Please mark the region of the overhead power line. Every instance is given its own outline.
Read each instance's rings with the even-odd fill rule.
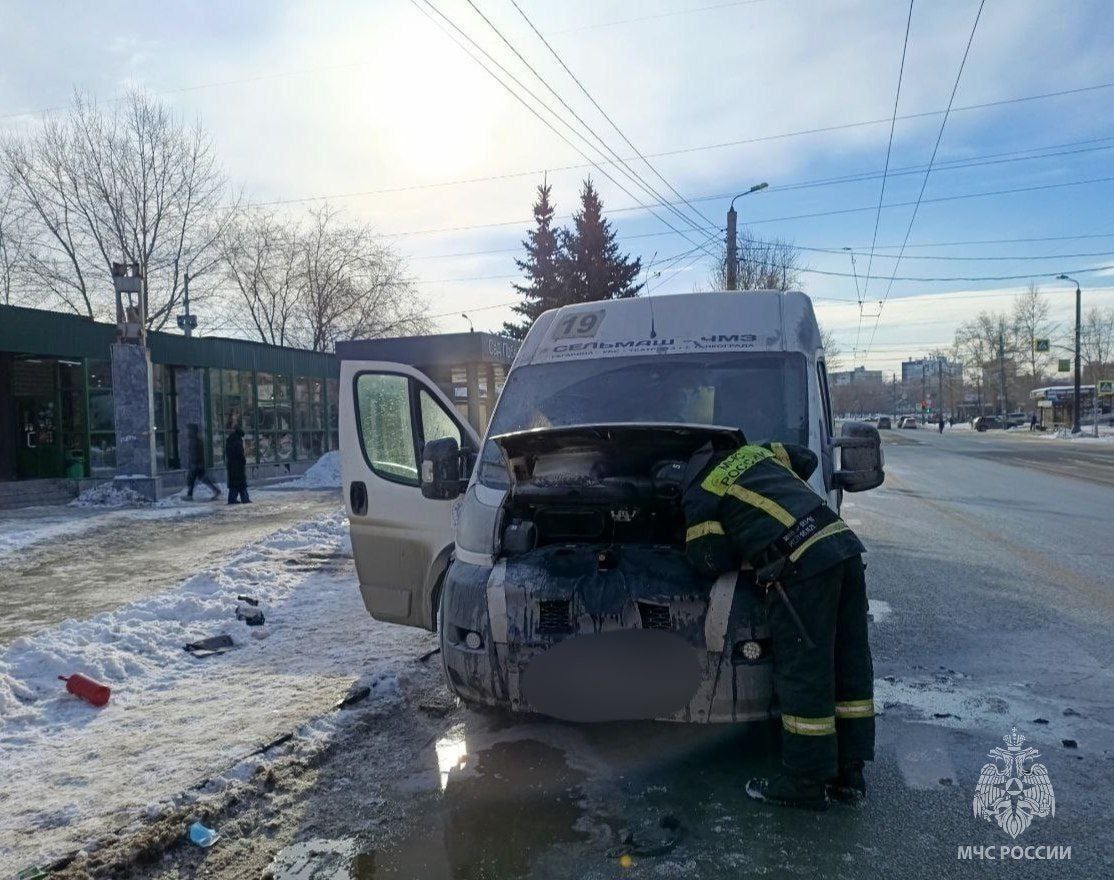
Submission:
[[[286,198],[251,203],[248,207],[268,207],[319,201],[387,195],[423,190],[485,183],[566,171],[582,170],[594,166],[577,164],[524,171],[382,188]],[[934,169],[937,173],[968,168],[1060,157],[1114,149],[1114,137],[1101,137],[1047,145],[1020,150],[977,155],[938,163]],[[880,178],[882,172],[870,171],[832,177],[808,179],[770,186],[768,191],[779,192],[867,181]],[[902,176],[923,173],[926,166],[920,165],[889,170],[889,177]],[[650,159],[665,154],[648,154]]]
[[[944,133],[952,107],[954,103],[974,38],[979,24],[986,0],[980,0],[979,4],[957,72],[929,161],[909,221],[901,248],[886,290],[880,303],[870,341],[867,347],[867,353],[874,339],[882,312],[895,280],[899,265],[916,219]]]
[[[718,224],[709,218],[692,205],[661,173],[634,144],[613,119],[596,100],[593,96],[526,14],[516,0],[511,0],[512,4],[536,35],[595,108],[606,120],[627,145],[671,192],[685,203],[691,211],[701,218],[708,227],[716,229]]]
[[[596,169],[640,206],[673,231],[693,244],[687,233],[678,229],[635,196],[594,159],[573,143],[530,103],[511,87],[458,38],[448,31],[427,11],[426,6],[458,34],[487,58],[506,76],[558,121],[593,149],[585,138],[544,103],[512,73],[465,32],[429,0],[411,0],[412,4],[435,23],[487,73],[503,88],[568,145],[593,165]]]
[[[1096,184],[1114,181],[1113,176],[1054,183],[953,195],[921,200],[921,204],[935,204],[961,200]],[[488,228],[519,226],[531,223],[530,218],[487,223],[425,229],[383,234],[387,237],[404,237],[429,234],[439,234]],[[835,209],[747,221],[749,226],[875,211],[874,205],[860,207]],[[883,209],[906,207],[916,204],[915,200],[884,204]],[[633,211],[646,206],[640,205],[610,209],[611,214]],[[694,198],[693,202],[726,198],[723,194]],[[563,215],[554,219],[568,219],[573,215]]]
[[[1114,251],[1108,251],[1077,253],[1037,255],[980,255],[970,256],[948,255],[937,256],[927,255],[905,255],[904,260],[974,262],[996,261],[1007,262],[1021,261],[1026,262],[1114,256]],[[843,249],[820,248],[792,245],[796,249],[808,252],[836,255],[842,255]],[[878,254],[877,258],[896,260],[898,256],[887,254]]]
[[[926,277],[916,276],[894,276],[894,281],[917,282],[972,282],[993,281],[1028,280],[1055,277],[1046,271],[1037,273],[1003,275],[969,276]],[[1066,274],[1089,273],[1101,272],[1114,269],[1114,264],[1101,266],[1063,270],[1058,270],[1057,275],[1060,271]],[[813,269],[798,269],[801,273],[835,277],[851,277],[850,273]],[[869,344],[865,351],[869,353]]]
[[[552,32],[555,36],[623,25],[637,23],[665,18],[736,7],[754,5],[769,0],[733,0],[733,2],[725,2],[707,6],[675,10],[618,20],[588,24]]]
[[[909,243],[908,248],[961,247],[965,246],[1068,241],[1114,238],[1114,233],[1099,233],[1078,235],[969,240],[963,241],[941,242]],[[508,253],[520,253],[521,246],[473,251],[409,255],[408,260],[426,260],[486,256]],[[827,253],[837,255],[843,253],[842,247],[834,247],[806,246],[794,244],[796,248],[810,252]],[[662,236],[672,234],[666,231],[621,236],[623,240]],[[896,249],[901,246],[894,245],[879,245],[877,250]],[[863,249],[866,245],[855,245],[854,250]],[[923,259],[906,255],[905,259]],[[1061,257],[1066,255],[1055,255]]]
[[[472,0],[464,0],[544,87],[565,109],[594,139],[598,145],[595,149],[601,150],[604,155],[609,155],[629,180],[638,186],[660,205],[673,213],[681,222],[693,227],[696,231],[702,233],[706,231],[705,224],[688,216],[652,186],[619,155],[610,145],[565,99],[556,89],[519,50]]]
[[[874,255],[891,157],[905,63],[907,52],[914,4],[914,0],[910,0],[898,74],[893,107],[877,208],[863,291],[864,300],[868,294]],[[857,351],[859,339],[857,335],[854,350]],[[859,329],[861,332],[861,316]]]

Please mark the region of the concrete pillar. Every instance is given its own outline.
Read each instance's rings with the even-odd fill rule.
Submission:
[[[496,391],[495,366],[492,362],[485,363],[486,373],[486,403],[484,417],[484,421],[481,430],[485,429],[491,418],[495,405],[497,397]]]
[[[467,400],[468,420],[478,433],[483,430],[480,408],[478,373],[477,364],[469,361],[466,365]]]
[[[175,371],[175,381],[179,457],[182,469],[188,466],[188,424],[197,424],[202,437],[206,437],[206,414],[204,392],[204,370],[200,368],[177,367]],[[219,426],[214,426],[213,443],[223,442],[224,438]]]
[[[154,406],[150,352],[144,345],[117,343],[111,346],[112,380],[116,442],[116,473],[117,477],[134,476],[153,478],[156,473],[156,441],[154,429]]]

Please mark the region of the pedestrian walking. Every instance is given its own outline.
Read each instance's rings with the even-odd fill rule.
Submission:
[[[214,493],[209,500],[215,500],[220,497],[221,491],[208,476],[206,466],[204,445],[199,432],[199,426],[195,423],[188,423],[187,428],[187,491],[186,498],[192,501],[195,485],[199,482],[207,486]]]
[[[773,645],[774,680],[781,712],[783,773],[771,778],[750,779],[745,790],[751,798],[784,806],[821,810],[828,807],[830,798],[851,803],[865,798],[864,763],[874,758],[873,670],[867,630],[867,603],[861,543],[852,531],[805,481],[819,462],[808,448],[773,442],[761,445],[745,444],[729,454],[715,453],[710,443],[694,454],[685,471],[682,500],[686,523],[686,554],[697,569],[714,576],[749,563],[756,572],[756,584],[764,593],[766,616]]]
[[[945,421],[943,416],[941,412],[938,418],[938,429],[940,434],[944,433],[945,425]]]
[[[244,434],[238,422],[234,423],[225,443],[225,457],[229,495],[227,504],[242,503],[250,503],[247,489],[246,466],[246,457],[243,440]]]
[[[1030,421],[1029,428],[1030,432],[1036,431],[1037,423],[1037,416],[1035,412],[1030,415]]]

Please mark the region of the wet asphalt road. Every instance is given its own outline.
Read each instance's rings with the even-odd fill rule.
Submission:
[[[386,714],[376,709],[348,728],[322,761],[226,816],[227,848],[207,854],[181,850],[148,876],[272,876],[280,880],[335,878],[560,878],[745,877],[894,878],[1001,876],[1096,878],[1114,875],[1113,700],[1114,547],[1111,514],[1114,451],[1002,434],[932,433],[922,430],[886,436],[887,484],[872,492],[847,498],[844,514],[867,544],[878,706],[878,758],[869,771],[870,798],[862,808],[834,807],[826,814],[805,814],[753,804],[742,793],[747,776],[772,770],[777,763],[775,728],[652,724],[574,725],[452,708],[433,667],[415,675],[401,706]],[[972,817],[971,801],[981,766],[1014,725],[1040,751],[1056,794],[1056,816],[1038,819],[1015,841],[997,827]],[[1000,846],[1071,847],[1071,860],[999,860]],[[965,846],[992,848],[993,862],[958,858]],[[1068,463],[1100,469],[1072,474]],[[631,859],[617,858],[625,837]]]

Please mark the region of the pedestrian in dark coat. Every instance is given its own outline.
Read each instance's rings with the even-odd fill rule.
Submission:
[[[237,423],[228,436],[225,445],[225,460],[227,469],[229,494],[228,499],[228,504],[241,503],[251,503],[247,490],[246,465],[246,457],[243,440],[245,434]]]
[[[201,482],[210,488],[214,494],[210,500],[218,499],[221,493],[219,489],[212,481],[207,474],[206,468],[204,444],[199,432],[199,426],[195,423],[189,423],[187,427],[187,493],[186,498],[192,500],[195,486],[197,482]]]

